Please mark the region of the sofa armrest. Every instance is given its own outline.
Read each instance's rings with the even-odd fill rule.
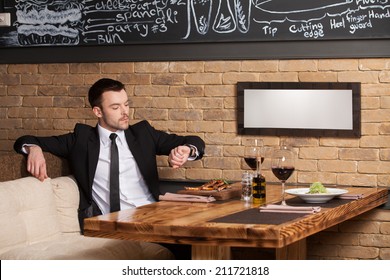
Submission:
[[[30,176],[27,170],[26,163],[26,156],[21,154],[9,153],[0,156],[0,182],[18,179],[19,178]],[[71,174],[70,168],[66,159],[55,156],[49,153],[45,152],[44,155],[46,159],[48,176],[52,178],[63,176],[67,176]]]

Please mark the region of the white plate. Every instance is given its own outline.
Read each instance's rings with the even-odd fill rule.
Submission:
[[[309,194],[309,188],[298,188],[294,189],[289,189],[285,191],[286,193],[300,197],[303,200],[308,203],[324,203],[330,200],[339,195],[344,194],[348,192],[348,190],[335,188],[326,188],[328,192],[327,193],[315,194]]]

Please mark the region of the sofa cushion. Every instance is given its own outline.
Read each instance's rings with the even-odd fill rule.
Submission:
[[[73,176],[65,176],[61,177],[55,178],[51,180],[53,188],[55,200],[57,207],[58,218],[61,228],[61,232],[66,233],[80,233],[80,228],[78,218],[79,192],[76,181]]]
[[[57,260],[71,259],[78,260],[142,260],[140,259],[152,260],[173,259],[173,254],[167,249],[160,245],[152,243],[132,241],[87,237],[79,235],[65,235],[53,241],[45,241],[25,247],[13,249],[0,255],[0,259],[5,260]]]
[[[60,236],[60,228],[53,191],[50,178],[42,182],[32,176],[10,181],[0,182],[0,196],[2,202],[0,204],[0,253],[15,247],[26,245]]]

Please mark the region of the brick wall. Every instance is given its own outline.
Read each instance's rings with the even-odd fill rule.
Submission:
[[[373,259],[390,260],[390,210],[376,209],[361,215],[353,219],[338,225],[325,231],[323,231],[308,238],[308,258],[311,259]]]
[[[235,85],[238,81],[345,82],[362,82],[361,99],[362,138],[356,139],[325,138],[263,137],[265,145],[276,146],[284,139],[294,147],[297,157],[296,171],[288,182],[306,183],[321,181],[326,184],[337,184],[388,187],[390,182],[390,59],[322,59],[318,60],[279,60],[164,62],[55,64],[20,64],[0,65],[0,153],[10,152],[15,139],[22,134],[48,135],[61,134],[72,130],[76,121],[95,125],[96,121],[87,103],[86,94],[90,85],[102,76],[120,80],[125,83],[131,102],[131,114],[134,122],[147,118],[156,128],[179,134],[195,134],[201,136],[207,144],[204,160],[190,163],[185,168],[174,170],[168,167],[166,157],[159,157],[160,176],[164,178],[207,179],[221,177],[237,181],[244,169],[242,139],[236,132],[236,90]],[[379,228],[377,233],[366,232],[365,219],[343,224],[333,231],[321,233],[321,239],[328,240],[314,251],[309,246],[309,253],[314,258],[390,258],[389,211],[367,217]],[[264,172],[268,181],[277,181],[267,168]],[[318,245],[315,234],[311,241]],[[373,249],[361,251],[359,246]],[[342,244],[351,239],[354,244]],[[338,244],[333,246],[333,235]],[[376,220],[378,215],[383,218]],[[350,227],[357,232],[350,231]]]

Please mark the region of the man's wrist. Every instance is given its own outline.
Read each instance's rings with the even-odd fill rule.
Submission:
[[[189,147],[190,149],[189,159],[196,159],[199,155],[199,153],[197,147],[193,145],[189,144],[185,144],[185,146]]]
[[[38,145],[32,144],[23,144],[22,147],[21,151],[25,154],[29,154],[30,150],[31,147],[35,147]]]

